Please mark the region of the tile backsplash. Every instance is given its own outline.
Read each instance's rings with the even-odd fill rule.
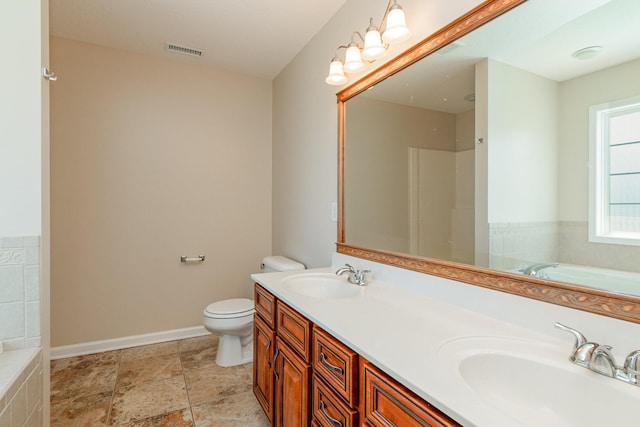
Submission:
[[[41,343],[40,322],[40,236],[24,236],[22,237],[0,237],[0,337],[5,351],[18,349],[39,347]]]

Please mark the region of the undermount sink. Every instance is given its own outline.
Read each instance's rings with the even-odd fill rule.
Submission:
[[[640,388],[619,382],[570,363],[566,355],[546,346],[522,340],[501,338],[483,338],[475,337],[456,340],[445,344],[439,349],[438,360],[449,371],[452,381],[458,383],[463,394],[460,398],[478,400],[525,426],[551,425],[556,426],[638,426],[638,420],[632,413],[640,404]],[[567,354],[571,350],[567,345]]]
[[[344,276],[338,276],[332,273],[307,273],[291,276],[286,278],[282,281],[282,285],[286,288],[296,293],[306,296],[318,298],[331,299],[349,298],[358,295],[361,289],[356,285],[348,283]]]

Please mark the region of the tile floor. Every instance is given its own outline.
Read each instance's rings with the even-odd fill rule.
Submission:
[[[162,426],[180,427],[184,426],[207,427],[268,427],[269,423],[252,392],[252,363],[226,368],[217,366],[214,361],[218,338],[211,335],[206,336],[51,361],[51,426],[67,427],[80,426],[116,426],[139,427]]]

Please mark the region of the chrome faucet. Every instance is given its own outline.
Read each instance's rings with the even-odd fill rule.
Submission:
[[[635,385],[639,385],[640,375],[640,363],[640,350],[634,351],[628,355],[622,368],[616,364],[615,359],[611,351],[613,347],[606,345],[602,345],[589,341],[578,331],[560,323],[555,323],[555,327],[564,331],[571,333],[576,339],[573,351],[569,357],[571,362],[600,374]]]
[[[540,263],[538,264],[533,264],[520,270],[524,275],[528,275],[536,277],[542,277],[541,272],[545,269],[550,268],[554,268],[558,267],[559,263]]]
[[[639,363],[640,355],[640,349],[632,352],[628,355],[626,359],[622,370],[626,373],[628,382],[636,385],[640,385],[639,383],[640,379],[640,367]]]
[[[370,272],[370,270],[357,270],[349,264],[345,264],[345,267],[339,268],[335,274],[338,275],[349,274],[347,279],[349,283],[355,284],[359,286],[365,286],[368,284],[366,274]]]

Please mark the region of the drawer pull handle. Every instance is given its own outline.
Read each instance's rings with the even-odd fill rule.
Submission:
[[[326,407],[325,403],[321,400],[320,401],[320,411],[322,414],[333,426],[338,427],[343,427],[343,424],[338,420],[333,418],[326,413]]]
[[[319,356],[322,363],[329,369],[342,375],[344,374],[344,370],[343,369],[328,362],[324,353],[320,352]]]
[[[264,350],[268,352],[272,344],[272,342],[273,341],[269,340]],[[271,368],[272,366],[272,364],[270,360],[268,360],[268,367]]]
[[[279,378],[279,376],[276,363],[278,355],[280,351],[279,347],[278,349],[277,347],[276,350],[273,360],[274,371],[274,375],[277,381]]]

